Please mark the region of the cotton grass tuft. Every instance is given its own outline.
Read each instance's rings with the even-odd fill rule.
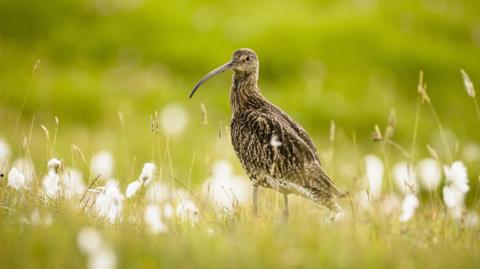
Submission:
[[[369,193],[372,198],[376,199],[380,197],[382,190],[382,181],[383,179],[384,167],[382,162],[376,155],[370,154],[364,157],[366,169],[366,175],[369,185]]]

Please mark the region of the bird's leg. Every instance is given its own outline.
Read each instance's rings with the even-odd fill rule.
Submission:
[[[256,216],[257,216],[258,212],[258,186],[254,185],[253,188],[253,215]]]
[[[283,212],[283,216],[284,220],[287,220],[289,215],[288,197],[288,194],[285,193],[283,194],[284,198],[284,202],[285,206]]]

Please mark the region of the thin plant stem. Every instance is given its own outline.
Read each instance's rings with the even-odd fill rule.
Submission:
[[[397,143],[389,139],[385,139],[385,141],[384,142],[392,146],[402,153],[406,158],[411,158],[411,155],[401,146]]]
[[[384,159],[386,171],[387,176],[388,188],[390,192],[393,192],[393,188],[391,172],[387,149],[387,144],[384,139],[382,146],[382,152],[384,156]]]
[[[410,158],[410,165],[413,165],[415,155],[416,143],[417,136],[418,132],[418,128],[420,117],[420,109],[421,101],[419,97],[417,102],[416,109],[414,124],[414,128],[413,132],[411,149]]]
[[[480,126],[480,110],[477,99],[475,98],[473,98],[474,106],[475,106],[476,116],[479,123]]]
[[[35,64],[33,68],[31,76],[28,87],[21,105],[19,113],[17,117],[16,123],[14,128],[13,135],[16,135],[16,132],[19,124],[27,101],[33,87],[34,82],[36,77],[36,75],[40,62],[40,60],[38,59]]]
[[[447,141],[444,130],[443,126],[434,107],[433,106],[430,102],[428,102],[429,106],[435,121],[436,122],[439,129],[440,134],[442,142],[444,145],[447,157],[449,163],[451,163],[453,160],[451,153],[450,148]]]

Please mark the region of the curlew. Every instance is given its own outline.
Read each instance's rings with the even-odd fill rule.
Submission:
[[[322,167],[314,144],[304,128],[279,108],[267,100],[261,93],[257,84],[259,72],[259,60],[255,52],[250,49],[240,49],[234,52],[231,60],[207,74],[197,83],[190,94],[190,99],[200,86],[210,78],[227,70],[234,70],[230,95],[230,101],[232,113],[231,126],[231,142],[241,164],[253,184],[253,211],[256,216],[258,209],[258,187],[264,187],[273,189],[283,194],[285,206],[283,213],[284,217],[288,219],[288,194],[296,194],[302,196],[328,208],[337,216],[343,212],[335,200],[346,195],[339,191]]]

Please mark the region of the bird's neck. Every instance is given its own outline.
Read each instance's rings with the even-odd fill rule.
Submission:
[[[257,85],[258,77],[258,72],[235,72],[232,79],[232,85],[230,93],[230,100],[232,112],[234,114],[245,110],[259,103],[259,101],[264,99],[259,90]]]

